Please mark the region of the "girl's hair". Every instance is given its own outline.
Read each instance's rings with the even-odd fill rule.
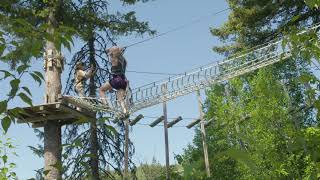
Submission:
[[[121,59],[120,62],[120,64],[122,59],[123,64],[122,65],[125,71],[127,67],[127,63],[128,65],[126,58],[125,59],[123,55],[121,55],[120,58]]]

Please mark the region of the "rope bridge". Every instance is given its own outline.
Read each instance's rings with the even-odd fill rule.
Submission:
[[[142,109],[156,105],[196,91],[210,86],[256,70],[267,66],[288,58],[292,56],[291,50],[288,45],[283,45],[285,37],[281,39],[272,41],[265,45],[238,56],[218,62],[203,66],[192,71],[166,79],[166,80],[154,82],[132,90],[127,90],[126,101],[126,111],[131,114]],[[63,96],[69,100],[72,101],[81,107],[89,109],[93,111],[99,111],[112,113],[117,116],[123,113],[124,108],[120,106],[121,102],[116,98],[116,94],[109,94],[109,106],[106,106],[100,103],[102,99],[96,98],[85,97]],[[298,33],[298,35],[306,33],[319,28],[320,24],[318,24],[308,28],[305,30]]]

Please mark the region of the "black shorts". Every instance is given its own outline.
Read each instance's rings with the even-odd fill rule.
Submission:
[[[128,82],[127,81],[124,75],[112,75],[112,77],[109,81],[109,82],[112,87],[113,88],[117,90],[122,89],[126,89],[127,87]]]

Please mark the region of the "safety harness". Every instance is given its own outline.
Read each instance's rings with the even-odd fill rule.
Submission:
[[[111,69],[111,74],[114,75],[125,75],[126,69],[127,64],[125,58],[121,56],[119,59],[118,65],[116,66],[112,66]]]

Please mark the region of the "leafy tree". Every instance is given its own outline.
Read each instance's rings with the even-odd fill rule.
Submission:
[[[114,38],[120,36],[129,35],[133,33],[141,34],[148,33],[153,34],[154,32],[150,30],[147,23],[138,21],[135,16],[134,12],[110,14],[107,10],[109,6],[108,1],[102,0],[90,0],[86,1],[77,1],[75,8],[77,12],[75,28],[79,30],[81,39],[84,43],[84,45],[79,52],[78,51],[70,62],[71,68],[70,75],[73,74],[75,65],[79,62],[84,62],[92,67],[95,67],[96,71],[93,76],[89,80],[89,86],[87,86],[86,91],[89,96],[96,97],[96,88],[99,87],[108,80],[109,74],[108,68],[110,63],[106,55],[106,48],[111,45],[115,45]],[[121,147],[124,137],[122,132],[123,128],[123,124],[120,124],[120,132],[114,133],[115,129],[109,125],[111,121],[106,121],[103,114],[98,114],[100,120],[96,122],[90,122],[90,128],[84,132],[82,132],[83,128],[87,129],[86,127],[75,125],[68,127],[66,133],[66,144],[79,139],[85,144],[81,149],[76,150],[76,159],[89,150],[91,155],[90,160],[91,176],[96,179],[99,179],[99,171],[108,174],[105,170],[107,166],[112,166],[116,165],[114,168],[120,172],[123,160],[123,152]],[[73,169],[71,177],[81,176],[86,169],[84,166],[81,170],[78,166],[77,169]],[[67,93],[69,93],[75,83],[69,78],[67,85]],[[127,4],[132,5],[139,1],[123,1],[125,6]],[[114,159],[113,162],[107,161],[111,158]],[[88,139],[85,137],[90,137],[88,144]],[[130,152],[131,156],[134,152]],[[69,149],[70,152],[74,150]]]
[[[16,164],[12,162],[10,162],[9,157],[9,155],[17,155],[14,151],[15,148],[11,139],[9,138],[5,138],[5,135],[2,136],[4,137],[0,139],[0,160],[1,158],[0,165],[0,179],[6,180],[9,179],[17,179],[17,176],[15,172],[13,171],[16,166]]]
[[[64,26],[62,24],[69,21],[73,17],[70,11],[70,0],[64,0],[60,6],[59,10],[64,12],[57,17],[58,21],[61,22],[54,35],[50,35],[47,31],[47,18],[50,6],[50,4],[42,0],[28,0],[24,1],[16,0],[3,0],[0,6],[0,18],[1,22],[0,35],[0,60],[9,63],[13,67],[20,63],[29,63],[34,58],[40,58],[44,51],[45,40],[52,40],[59,49],[62,44],[67,47],[70,47],[71,37],[75,32],[71,29]]]
[[[7,112],[7,103],[16,96],[18,96],[27,103],[32,106],[31,95],[30,90],[26,87],[20,87],[21,79],[29,67],[28,65],[33,58],[38,58],[48,47],[60,50],[62,43],[65,47],[70,45],[71,37],[74,33],[74,31],[60,25],[61,21],[55,17],[56,10],[68,7],[69,3],[62,4],[61,1],[36,1],[31,0],[23,1],[5,1],[0,5],[1,23],[1,60],[11,65],[12,69],[16,68],[18,76],[8,71],[1,71],[5,74],[4,79],[13,78],[10,82],[11,88],[8,99],[1,102],[4,108],[1,113],[6,113],[1,123],[6,131],[14,117],[19,117],[19,113],[23,113],[23,109],[16,108]],[[40,72],[29,73],[34,79],[40,83],[44,78]],[[53,178],[59,177],[59,173],[56,173],[58,176],[54,177],[55,171],[59,168],[54,168],[50,167],[52,171],[46,173]],[[51,93],[52,97],[48,102],[54,102],[56,94]],[[50,164],[46,163],[47,169]],[[50,157],[44,159],[49,159],[51,162]]]
[[[166,167],[162,165],[154,158],[153,159],[151,163],[140,163],[140,164],[137,168],[136,166],[135,172],[131,174],[130,179],[145,180],[159,180],[166,179]],[[170,168],[170,178],[177,180],[181,179],[185,179],[183,178],[182,177],[182,167],[178,165],[171,165]],[[116,180],[120,180],[123,178],[114,172],[113,173]],[[186,179],[190,178],[190,176],[186,176],[185,180]]]
[[[81,38],[89,43],[89,58],[90,63],[96,65],[95,58],[100,57],[103,59],[101,55],[107,45],[108,41],[113,41],[108,33],[116,36],[123,35],[128,35],[132,32],[136,32],[140,34],[147,32],[154,33],[148,29],[147,23],[141,23],[137,21],[133,11],[125,14],[118,13],[114,15],[108,15],[106,9],[107,5],[107,1],[71,1],[67,0],[59,1],[50,1],[34,0],[20,1],[6,1],[1,4],[1,50],[1,60],[11,64],[12,68],[15,68],[17,64],[21,63],[25,66],[19,66],[18,71],[19,75],[23,74],[28,67],[27,65],[33,57],[39,58],[44,50],[45,45],[54,43],[55,48],[59,51],[62,45],[70,49],[70,42],[75,32],[70,27],[81,30],[86,27],[89,31],[79,34]],[[98,151],[102,154],[111,148],[116,147],[116,152],[121,148],[120,143],[122,139],[116,137],[124,137],[120,133],[115,136],[114,129],[110,126],[101,121],[101,128],[104,134],[102,144],[108,144]],[[17,77],[8,71],[2,71],[5,75],[4,79],[14,78],[11,82],[12,88],[9,99],[1,102],[1,113],[6,111],[8,101],[14,97],[20,89],[19,86],[21,76]],[[20,87],[24,91],[17,95],[26,102],[31,105],[31,93],[27,87]],[[2,124],[6,131],[13,119],[8,115],[3,118]],[[31,72],[30,75],[37,81],[41,82],[42,76],[40,72]],[[86,158],[97,159],[98,155],[94,153],[89,154],[85,153]],[[104,31],[107,35],[107,41],[96,31]],[[139,1],[126,1],[121,1],[126,5],[132,5]],[[94,77],[91,80],[91,95],[95,88]],[[95,43],[100,43],[100,54],[96,53]],[[102,162],[103,166],[107,164],[114,165],[108,162],[103,154]],[[22,110],[18,108],[10,112],[15,115]],[[39,154],[43,153],[41,146],[40,149],[32,148]],[[119,168],[121,165],[121,156],[116,159]],[[96,165],[91,165],[91,169],[97,169]],[[83,24],[77,24],[78,20],[82,20]],[[107,60],[104,58],[105,67],[107,67]],[[100,148],[95,144],[96,152]],[[97,170],[91,174],[98,174]],[[98,14],[104,11],[102,16]],[[124,153],[120,151],[120,156]],[[50,22],[48,25],[48,16]],[[97,139],[91,138],[92,141]],[[98,132],[91,133],[92,135]],[[105,74],[109,72],[102,72]]]
[[[69,63],[71,69],[69,75],[71,78],[74,73],[74,67],[79,61],[84,62],[88,65],[95,67],[96,71],[93,77],[90,77],[89,84],[86,88],[86,93],[90,96],[96,96],[96,88],[101,86],[103,82],[107,81],[109,76],[109,72],[108,68],[110,63],[105,53],[105,49],[115,44],[115,38],[126,35],[135,34],[142,34],[146,33],[153,34],[154,31],[149,30],[148,23],[144,22],[139,22],[135,16],[134,12],[110,14],[107,10],[110,6],[108,1],[102,0],[75,1],[70,2],[72,9],[72,18],[68,21],[63,21],[65,26],[69,26],[78,31],[79,41],[85,45],[77,52]],[[123,160],[122,144],[124,139],[123,130],[123,124],[119,123],[119,133],[112,127],[108,118],[103,118],[105,114],[98,114],[99,120],[85,125],[73,125],[67,126],[64,132],[65,139],[63,144],[76,144],[78,145],[65,146],[65,151],[64,155],[65,159],[65,178],[76,179],[80,177],[89,176],[95,179],[99,179],[99,172],[108,175],[107,167],[111,167],[120,173]],[[66,94],[72,93],[74,82],[70,77],[67,81]],[[140,1],[121,1],[126,5],[132,5]],[[41,155],[41,151],[42,147],[38,148],[32,148],[37,154]],[[134,154],[132,145],[130,155]],[[42,138],[42,132],[37,131]]]
[[[163,167],[159,162],[158,163],[154,157],[151,164],[143,163],[137,168],[137,172],[140,172],[138,179],[145,180],[151,180],[160,179],[160,177],[165,177],[165,167]]]
[[[318,147],[317,141],[313,141],[318,127],[318,101],[317,97],[319,80],[315,76],[309,66],[314,59],[319,60],[319,48],[318,43],[319,39],[315,31],[302,35],[296,32],[308,25],[318,23],[319,18],[316,1],[307,1],[307,5],[304,1],[264,1],[252,0],[248,1],[228,0],[231,10],[228,21],[220,28],[212,29],[212,33],[223,41],[226,45],[213,48],[217,52],[229,56],[235,56],[260,44],[266,43],[277,37],[284,37],[288,35],[285,42],[292,44],[293,57],[277,64],[234,79],[222,84],[213,86],[207,93],[208,97],[206,104],[207,119],[214,118],[214,124],[207,129],[207,135],[211,170],[213,179],[319,179],[319,159],[313,154]],[[204,165],[200,132],[197,130],[193,145],[186,149],[184,154],[180,157],[180,162],[184,167],[184,171],[194,178],[205,179]],[[314,144],[310,147],[311,140]]]
[[[31,106],[31,92],[27,86],[21,86],[21,81],[26,74],[30,74],[33,79],[41,85],[41,81],[44,80],[43,76],[40,72],[32,71],[28,71],[30,62],[34,58],[40,58],[44,49],[43,47],[46,39],[50,39],[56,42],[57,46],[61,46],[62,41],[54,40],[57,39],[63,39],[65,44],[70,43],[69,39],[67,40],[64,36],[69,37],[72,33],[70,29],[65,28],[64,32],[62,27],[54,36],[49,36],[46,30],[47,26],[44,22],[44,9],[40,10],[38,6],[36,8],[35,5],[39,5],[40,1],[34,1],[4,0],[0,5],[0,61],[11,65],[11,70],[0,70],[5,75],[0,80],[3,81],[10,81],[11,89],[7,99],[2,100],[1,103],[0,114],[6,112],[8,103],[17,96],[18,96],[25,102]],[[10,125],[9,121],[13,120],[13,116],[4,116],[1,123],[5,126],[4,128],[5,132]],[[12,111],[11,110],[12,115],[17,115],[20,110],[22,109],[16,108]]]

